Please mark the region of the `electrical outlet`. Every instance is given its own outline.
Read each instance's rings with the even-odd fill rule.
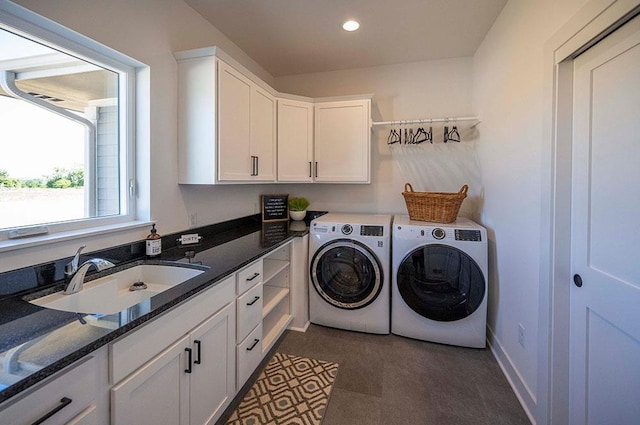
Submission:
[[[189,226],[192,227],[196,227],[197,225],[197,213],[191,213],[189,217]]]
[[[525,330],[524,326],[520,323],[519,322],[518,331],[518,341],[520,345],[524,348],[525,346]]]

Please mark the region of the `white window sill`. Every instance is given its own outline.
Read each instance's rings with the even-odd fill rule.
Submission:
[[[0,253],[19,249],[40,246],[60,242],[93,236],[106,234],[140,228],[146,228],[153,222],[149,221],[130,221],[126,222],[75,230],[25,238],[6,240],[0,241]]]

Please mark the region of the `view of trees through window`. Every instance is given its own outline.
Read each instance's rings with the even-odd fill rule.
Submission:
[[[120,214],[120,165],[118,99],[118,74],[0,28],[0,229],[6,229]]]

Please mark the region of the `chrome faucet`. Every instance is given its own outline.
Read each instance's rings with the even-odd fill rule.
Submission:
[[[90,259],[78,266],[80,253],[86,246],[81,246],[77,251],[72,261],[65,266],[65,274],[71,278],[63,293],[63,294],[67,295],[75,293],[81,290],[83,286],[86,274],[93,265],[98,272],[116,266],[108,260],[97,258]]]
[[[72,260],[72,261],[65,265],[65,274],[67,277],[71,277],[72,275],[76,273],[79,267],[79,259],[81,251],[87,246],[83,245],[78,248]]]

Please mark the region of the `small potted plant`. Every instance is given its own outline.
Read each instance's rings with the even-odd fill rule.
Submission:
[[[299,221],[304,219],[306,215],[306,210],[310,203],[306,198],[302,197],[291,197],[288,201],[289,208],[289,212],[291,219],[295,221]]]

